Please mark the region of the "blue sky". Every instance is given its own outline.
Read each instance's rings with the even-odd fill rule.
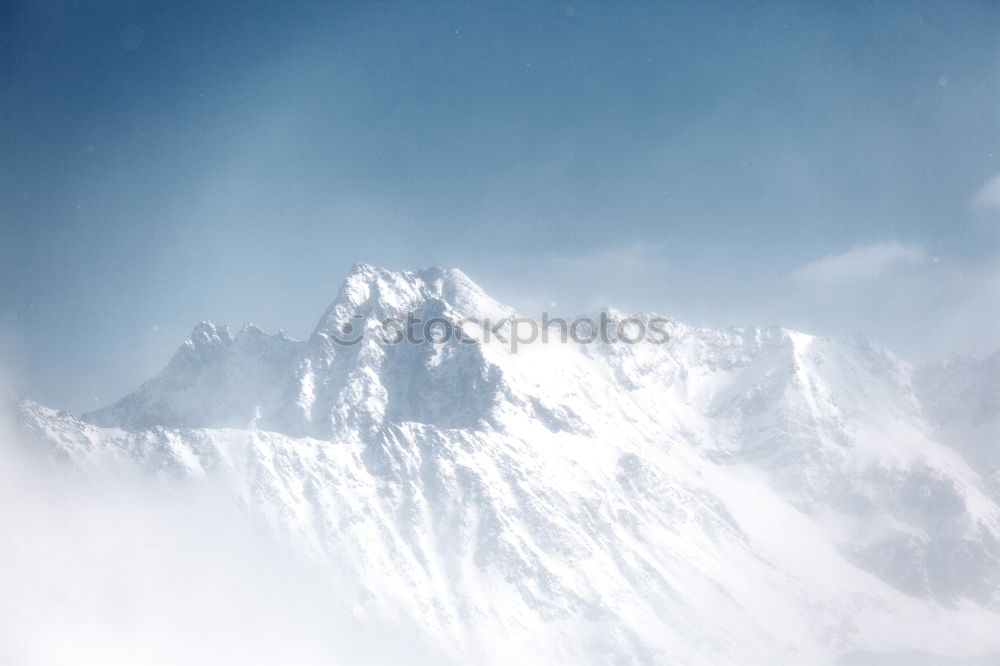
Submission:
[[[955,350],[980,356],[1000,347],[1000,180],[1000,6],[987,3],[555,3],[483,4],[8,3],[0,6],[0,350],[17,392],[54,406],[81,411],[113,400],[158,370],[199,320],[210,319],[237,327],[245,322],[306,337],[356,260],[404,269],[436,264],[460,267],[495,296],[534,316],[543,308],[567,314],[605,305],[660,313],[699,325],[780,324],[826,335],[865,333],[917,363]]]

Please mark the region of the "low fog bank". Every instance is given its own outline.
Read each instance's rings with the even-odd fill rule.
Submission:
[[[318,569],[278,543],[231,504],[192,484],[172,486],[135,479],[93,481],[44,459],[18,440],[7,400],[0,400],[0,591],[0,663],[23,666],[205,664],[352,664],[443,663],[422,650],[418,637],[355,620]]]

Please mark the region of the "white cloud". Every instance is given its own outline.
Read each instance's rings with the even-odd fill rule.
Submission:
[[[1000,211],[1000,174],[992,178],[983,185],[973,196],[971,202],[971,206],[974,213],[983,215]]]
[[[793,271],[790,276],[793,280],[818,284],[828,284],[869,280],[882,276],[893,270],[920,262],[925,257],[922,249],[917,246],[891,241],[861,246],[840,254],[829,255],[804,264]]]

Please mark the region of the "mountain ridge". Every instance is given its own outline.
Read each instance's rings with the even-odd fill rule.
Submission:
[[[113,405],[77,418],[26,402],[18,409],[30,441],[78,466],[133,465],[154,474],[221,484],[250,512],[337,572],[338,587],[360,614],[419,628],[458,659],[496,663],[533,654],[553,663],[829,663],[848,650],[921,650],[973,656],[1000,650],[1000,576],[1000,509],[990,473],[938,438],[941,428],[926,416],[916,369],[863,336],[836,341],[778,328],[703,329],[669,321],[667,343],[533,344],[515,353],[499,342],[387,343],[374,334],[340,346],[330,337],[350,322],[371,333],[379,321],[411,312],[445,318],[514,316],[458,270],[399,272],[358,264],[307,340],[298,341],[245,325],[237,334],[208,322],[198,325],[161,373]]]

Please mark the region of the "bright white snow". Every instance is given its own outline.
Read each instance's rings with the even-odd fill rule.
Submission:
[[[833,341],[779,328],[708,330],[671,322],[668,344],[534,344],[513,355],[504,344],[389,345],[372,334],[355,346],[339,347],[323,334],[360,321],[369,329],[388,317],[498,318],[513,314],[455,269],[396,272],[358,265],[308,341],[295,341],[248,326],[236,334],[207,322],[198,326],[162,373],[110,407],[79,418],[24,401],[19,409],[21,428],[38,447],[93,473],[109,467],[138,469],[163,483],[206,483],[234,500],[325,568],[335,594],[357,619],[420,632],[430,644],[461,663],[828,664],[873,653],[916,652],[956,657],[1000,654],[1000,505],[989,441],[957,446],[947,436],[997,422],[997,375],[984,370],[971,386],[993,416],[937,400],[956,380],[947,367],[918,372],[864,337]]]

